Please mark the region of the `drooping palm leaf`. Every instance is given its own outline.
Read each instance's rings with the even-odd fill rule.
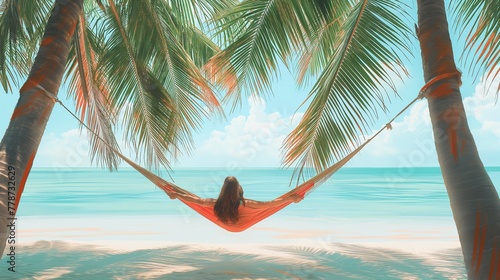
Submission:
[[[5,91],[8,92],[12,90],[12,83],[16,83],[19,78],[27,75],[32,64],[33,58],[36,52],[32,51],[37,47],[46,23],[48,16],[48,12],[53,2],[48,0],[32,1],[21,1],[7,0],[0,3],[0,81]]]
[[[467,44],[465,49],[466,57],[465,61],[469,62],[473,71],[477,75],[486,71],[486,78],[497,77],[500,73],[500,68],[496,67],[500,64],[500,4],[495,0],[464,0],[462,1],[452,1],[452,4],[455,5],[454,10],[458,22],[457,26],[462,26],[461,30],[472,30],[467,35]],[[500,92],[500,85],[497,89],[497,93]]]
[[[90,152],[92,161],[97,158],[99,164],[107,166],[112,170],[118,166],[119,158],[107,144],[115,149],[120,150],[113,132],[113,127],[117,117],[113,115],[114,111],[109,100],[109,93],[102,73],[96,73],[96,69],[97,65],[95,48],[96,44],[93,32],[88,27],[84,16],[81,15],[78,25],[75,31],[71,50],[68,59],[68,65],[67,78],[71,79],[68,95],[76,100],[76,111],[80,113],[80,118],[85,121],[88,127],[98,134],[88,133],[90,141]],[[106,143],[104,143],[98,138],[102,138]],[[86,6],[85,8],[89,9],[93,7]]]
[[[207,105],[213,109],[219,106],[218,101],[209,85],[199,69],[219,48],[214,44],[194,26],[185,26],[179,22],[171,8],[162,1],[143,1],[136,8],[141,8],[151,15],[150,20],[131,21],[130,26],[136,29],[135,36],[142,34],[146,36],[152,36],[153,54],[152,66],[153,73],[160,83],[167,91],[173,100],[176,107],[176,114],[179,136],[179,140],[188,152],[191,145],[191,129],[199,127],[204,110],[202,106]],[[135,42],[144,42],[144,38],[137,37]],[[146,49],[149,47],[141,44],[137,48]],[[151,26],[155,27],[151,33]],[[194,62],[191,55],[194,57]]]
[[[105,40],[105,47],[100,55],[99,71],[106,75],[112,101],[117,110],[123,112],[123,126],[125,130],[125,139],[135,150],[141,156],[146,155],[146,163],[148,167],[155,166],[159,164],[168,165],[168,159],[165,154],[171,149],[168,141],[164,141],[165,135],[169,132],[163,131],[166,120],[161,118],[162,112],[172,112],[173,106],[167,95],[157,94],[162,88],[153,88],[145,78],[143,71],[147,71],[147,62],[141,61],[138,55],[134,49],[125,25],[127,21],[123,5],[115,5],[114,1],[110,0],[108,9],[97,29],[101,40]],[[164,99],[153,100],[155,97],[163,97]],[[153,111],[153,103],[157,103]]]
[[[163,2],[168,2],[168,4],[172,9],[172,14],[182,26],[196,26],[206,32],[209,32],[206,28],[210,28],[207,24],[215,17],[233,7],[240,1],[237,0],[171,0]]]
[[[316,77],[326,66],[329,60],[334,54],[335,48],[332,47],[332,42],[337,41],[342,32],[346,32],[342,28],[342,24],[352,7],[349,1],[344,1],[342,5],[338,5],[329,13],[325,13],[328,17],[325,24],[324,24],[315,32],[308,39],[302,51],[298,62],[299,66],[297,70],[298,72],[298,80],[299,84],[304,85],[309,83],[308,79]]]
[[[182,94],[188,94],[194,103],[200,103],[195,99],[200,99],[204,101],[206,105],[218,107],[219,103],[206,79],[200,71],[200,67],[206,63],[220,49],[209,38],[193,25],[184,26],[177,19],[173,13],[171,13],[172,9],[161,1],[146,1],[141,4],[145,5],[144,9],[152,14],[150,21],[146,21],[136,22],[134,26],[143,27],[147,32],[148,26],[154,26],[152,42],[155,47],[154,59],[152,61],[155,71],[164,83],[170,93],[175,95]],[[199,95],[200,89],[203,94]],[[192,114],[197,114],[193,110]]]
[[[222,32],[229,30],[237,33],[237,39],[211,60],[207,66],[212,72],[217,74],[217,79],[222,80],[224,84],[237,84],[228,93],[228,97],[234,98],[235,103],[239,103],[244,95],[239,93],[244,90],[246,96],[253,94],[264,95],[270,92],[270,86],[278,68],[280,61],[285,62],[292,52],[304,44],[305,40],[305,34],[310,34],[325,22],[323,11],[326,1],[272,0],[248,0],[242,2],[233,9],[224,14],[224,18],[230,19],[221,24]],[[324,5],[313,5],[317,2]]]
[[[197,67],[197,68],[201,68],[207,63],[209,58],[213,57],[214,55],[220,51],[220,48],[204,33],[199,29],[195,27],[187,27],[189,28],[180,27],[178,31],[179,42]]]
[[[166,1],[155,0],[141,1],[115,1],[110,0],[106,7],[107,11],[96,24],[96,32],[104,44],[103,52],[99,54],[99,70],[106,75],[112,102],[122,113],[125,138],[141,158],[145,157],[147,167],[169,166],[169,155],[176,158],[182,150],[189,152],[192,147],[191,131],[200,127],[201,120],[207,112],[205,108],[218,108],[219,104],[210,86],[180,41],[180,33],[185,30],[193,30],[192,26],[183,27],[172,13],[172,9]],[[208,54],[213,46],[199,36],[196,42],[204,45],[191,47],[202,49]],[[201,55],[196,59],[203,60]]]
[[[325,58],[316,58],[313,72],[326,61],[325,67],[310,93],[312,101],[300,123],[287,138],[284,147],[286,153],[284,160],[287,165],[297,162],[300,174],[304,167],[313,167],[317,170],[322,170],[351,151],[360,142],[362,135],[368,134],[371,121],[375,118],[379,108],[385,109],[385,100],[388,94],[384,87],[393,85],[391,74],[401,75],[392,65],[401,65],[400,53],[408,48],[411,32],[400,15],[405,15],[405,6],[402,1],[376,0],[359,1],[352,6],[350,12],[341,21],[340,29],[325,27],[321,32],[334,31],[338,34],[320,34],[315,42],[317,46],[309,48]],[[333,40],[330,45],[325,43],[324,39]],[[324,50],[325,46],[332,49]]]

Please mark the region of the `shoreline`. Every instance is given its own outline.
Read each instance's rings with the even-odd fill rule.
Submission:
[[[241,233],[227,232],[201,217],[182,217],[169,215],[141,216],[88,216],[74,217],[54,216],[50,217],[26,216],[18,218],[18,241],[21,246],[44,240],[54,240],[80,244],[90,244],[117,250],[152,249],[168,244],[196,244],[205,246],[224,244],[226,248],[242,246],[269,245],[297,245],[315,248],[327,247],[331,244],[345,244],[367,246],[375,248],[394,249],[424,256],[436,251],[459,248],[460,246],[453,221],[443,218],[423,219],[390,219],[392,220],[358,218],[354,219],[336,218],[325,219],[321,223],[314,219],[308,220],[302,217],[280,216],[268,219]]]

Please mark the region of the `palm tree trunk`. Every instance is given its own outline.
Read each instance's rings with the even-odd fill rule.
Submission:
[[[15,253],[15,236],[17,228],[15,217],[23,190],[48,120],[55,102],[36,86],[41,86],[49,92],[57,94],[62,80],[69,51],[70,42],[82,10],[83,0],[56,0],[52,13],[48,21],[43,39],[38,53],[27,80],[20,90],[20,96],[5,134],[0,144],[0,254],[3,254],[7,241],[8,245],[7,256],[12,260],[12,253]]]
[[[452,76],[447,74],[457,73],[453,55],[445,9],[444,0],[417,0],[418,4],[418,27],[417,32],[421,47],[425,81],[429,82],[436,77],[448,77],[432,84],[429,89],[428,102],[433,131],[438,158],[444,181],[450,200],[451,207],[456,224],[469,279],[500,279],[500,200],[497,192],[479,157],[473,137],[468,126],[460,91],[460,81],[457,75]]]

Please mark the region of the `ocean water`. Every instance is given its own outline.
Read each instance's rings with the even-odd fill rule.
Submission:
[[[466,279],[458,239],[441,173],[438,168],[344,168],[299,203],[293,204],[242,233],[230,233],[219,228],[176,200],[171,200],[159,189],[133,169],[123,169],[111,173],[102,169],[39,168],[32,171],[19,206],[16,237],[16,272],[9,271],[5,256],[1,260],[0,279]],[[291,170],[271,169],[195,169],[191,170],[176,170],[170,174],[163,174],[168,181],[170,175],[176,184],[203,197],[216,197],[226,176],[235,175],[245,190],[245,197],[257,200],[271,200],[290,189]],[[500,185],[500,168],[492,167],[487,170],[496,185]]]

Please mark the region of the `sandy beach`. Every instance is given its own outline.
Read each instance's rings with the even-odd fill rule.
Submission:
[[[242,233],[227,232],[198,217],[183,218],[169,215],[144,217],[139,216],[121,217],[25,217],[19,220],[19,245],[18,275],[31,276],[35,279],[71,279],[75,277],[101,279],[431,279],[465,279],[460,250],[455,236],[449,234],[452,223],[437,219],[426,222],[426,229],[421,230],[423,221],[416,220],[415,224],[371,219],[339,219],[328,222],[292,217],[278,217],[269,219]],[[43,263],[35,264],[43,259]]]

